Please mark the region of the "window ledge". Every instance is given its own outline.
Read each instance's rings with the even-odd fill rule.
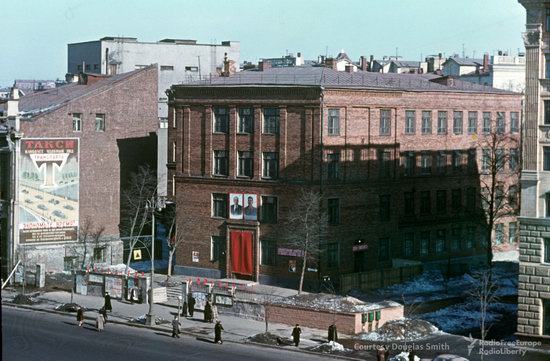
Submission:
[[[228,178],[229,176],[230,175],[216,174],[212,174],[212,177],[221,178]]]
[[[255,133],[251,132],[250,133],[248,132],[238,132],[235,134],[240,135],[252,135]]]

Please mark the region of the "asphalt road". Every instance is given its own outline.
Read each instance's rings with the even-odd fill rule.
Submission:
[[[154,361],[168,361],[172,360],[191,361],[221,360],[219,361],[272,360],[337,360],[333,358],[302,353],[233,343],[213,344],[211,339],[203,339],[182,335],[180,339],[172,339],[168,333],[115,324],[107,324],[104,332],[98,333],[92,320],[86,320],[86,325],[79,329],[75,318],[56,314],[2,307],[2,361],[93,361],[114,360],[137,361],[141,360]]]

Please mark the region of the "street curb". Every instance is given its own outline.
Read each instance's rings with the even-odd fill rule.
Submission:
[[[304,349],[282,348],[278,346],[270,345],[251,341],[247,341],[245,337],[242,341],[227,340],[223,343],[243,344],[242,345],[250,344],[261,347],[275,349],[283,350],[291,352],[306,353],[312,355],[327,357],[331,357],[346,360],[362,361],[362,359],[334,354],[328,353],[316,352]],[[10,307],[61,315],[64,316],[75,316],[77,315],[69,312],[34,307],[30,305],[18,304],[2,301],[2,306]],[[164,328],[144,325],[127,321],[125,322],[117,320],[110,320],[106,323],[110,323],[122,325],[163,332],[171,333],[171,326],[167,326]],[[201,337],[203,338],[206,336],[202,334],[196,334],[185,330],[181,330],[180,333],[197,338]],[[95,317],[85,316],[85,319],[91,320],[95,320]]]

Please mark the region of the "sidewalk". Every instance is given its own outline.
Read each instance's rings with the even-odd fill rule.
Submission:
[[[150,328],[159,331],[171,333],[172,328],[170,323],[177,311],[177,305],[154,304],[153,314],[167,321],[153,326],[146,326],[141,323],[130,321],[148,314],[149,304],[134,304],[116,299],[112,299],[113,312],[108,314],[107,330],[109,323],[125,324],[129,326]],[[29,305],[20,305],[12,303],[13,299],[19,292],[12,289],[3,289],[2,294],[2,304],[71,315],[76,323],[76,313],[69,313],[61,311],[55,311],[55,307],[62,304],[71,302],[71,293],[64,291],[26,293],[34,300],[39,302]],[[220,314],[219,318],[224,328],[223,337],[224,341],[243,343],[247,342],[246,338],[265,331],[265,322]],[[182,333],[206,339],[214,340],[214,324],[202,322],[204,313],[195,311],[194,318],[180,317]],[[94,323],[100,309],[105,300],[101,297],[74,294],[73,301],[89,310],[84,313],[87,323]],[[301,340],[299,350],[305,352],[310,352],[308,349],[326,342],[326,330],[322,330],[302,327]],[[291,338],[292,327],[280,324],[269,323],[269,332],[278,336]],[[288,346],[284,349],[295,349],[295,346]],[[334,353],[331,357],[337,357]]]

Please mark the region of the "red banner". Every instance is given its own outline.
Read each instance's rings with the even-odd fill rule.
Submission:
[[[232,272],[247,275],[253,275],[253,236],[252,232],[246,231],[230,231],[231,249],[231,258]]]

